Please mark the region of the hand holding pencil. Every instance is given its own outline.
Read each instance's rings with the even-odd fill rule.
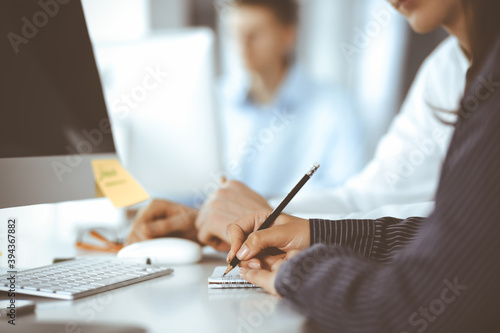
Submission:
[[[240,219],[228,227],[228,232],[231,239],[231,250],[228,256],[229,265],[226,274],[239,264],[241,260],[248,260],[258,254],[263,250],[270,248],[278,249],[285,252],[293,249],[300,250],[309,246],[309,221],[285,215],[280,216],[283,210],[319,167],[316,163],[304,176],[288,195],[284,199],[281,203],[272,213],[262,212]],[[261,263],[257,261],[250,261],[248,267],[258,267]],[[274,224],[277,226],[269,229]]]
[[[271,294],[277,295],[274,284],[277,273],[282,264],[299,252],[306,249],[310,246],[310,234],[309,221],[284,214],[280,215],[271,228],[254,232],[268,216],[270,212],[259,212],[254,214],[240,219],[230,226],[228,231],[232,241],[232,248],[227,259],[237,258],[233,255],[241,249],[245,254],[240,253],[237,255],[243,259],[239,264],[241,277],[253,284],[259,285]],[[280,250],[280,254],[276,254],[276,249]]]
[[[279,216],[271,228],[255,231],[265,220],[269,214],[268,212],[259,212],[250,216],[240,219],[228,227],[228,231],[231,241],[231,249],[227,259],[232,260],[235,256],[242,261],[239,266],[254,268],[260,268],[265,266],[268,257],[274,257],[278,251],[272,251],[276,249],[282,254],[295,250],[300,251],[306,249],[310,246],[310,234],[309,221],[307,220],[283,214]]]

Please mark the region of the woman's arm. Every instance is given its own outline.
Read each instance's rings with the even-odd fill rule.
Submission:
[[[500,306],[500,246],[498,241],[500,234],[500,130],[500,91],[495,90],[479,101],[475,93],[486,91],[484,80],[474,82],[465,101],[478,100],[475,108],[465,107],[462,111],[462,121],[457,125],[454,139],[447,157],[436,198],[436,209],[420,228],[412,241],[384,265],[361,256],[351,249],[340,247],[314,246],[281,265],[275,283],[276,291],[329,332],[498,332],[498,310]],[[499,41],[495,54],[481,76],[495,83],[500,82],[500,68],[497,64],[500,47]],[[244,275],[252,282],[260,279],[260,270],[247,270]]]
[[[410,218],[404,220],[388,217],[375,220],[345,220],[335,221],[319,219],[310,219],[310,242],[311,246],[317,244],[325,244],[331,246],[341,246],[349,248],[362,255],[370,259],[380,262],[386,262],[391,259],[393,255],[403,247],[408,244],[416,237],[417,233],[425,219],[416,217]]]

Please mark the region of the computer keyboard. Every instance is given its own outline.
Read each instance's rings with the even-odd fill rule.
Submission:
[[[19,272],[15,276],[15,293],[62,299],[74,299],[88,296],[127,285],[170,274],[174,271],[169,268],[146,265],[113,258],[94,258],[84,258],[67,261],[51,265]],[[0,291],[9,291],[11,287],[9,280],[10,274],[0,275]]]

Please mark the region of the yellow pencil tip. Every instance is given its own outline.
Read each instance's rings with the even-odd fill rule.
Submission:
[[[226,270],[224,274],[223,275],[224,278],[233,268],[231,265],[229,265]]]

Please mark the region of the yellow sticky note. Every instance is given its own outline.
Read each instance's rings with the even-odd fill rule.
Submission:
[[[123,167],[117,159],[112,159],[110,160],[96,160],[92,161],[92,165],[96,184],[96,195],[99,197],[104,196],[109,198],[115,207],[125,207],[137,204],[150,198],[149,194],[143,189]]]

